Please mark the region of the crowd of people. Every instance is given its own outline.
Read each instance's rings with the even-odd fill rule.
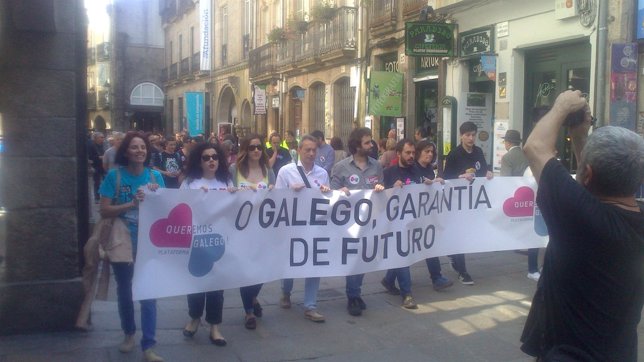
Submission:
[[[397,140],[395,131],[378,147],[369,128],[357,128],[350,133],[345,150],[341,138],[335,137],[327,145],[324,133],[317,130],[296,140],[290,131],[284,139],[275,131],[266,139],[256,134],[245,135],[238,144],[233,137],[188,137],[183,133],[168,138],[158,134],[126,133],[112,133],[109,148],[103,153],[98,146],[102,141],[103,134],[94,134],[91,141],[96,152],[89,152],[93,168],[102,170],[94,173],[102,217],[122,217],[131,231],[134,261],[137,246],[138,206],[145,198],[143,187],[154,189],[161,187],[201,190],[225,190],[230,193],[262,189],[291,189],[296,192],[305,188],[318,188],[323,194],[335,189],[348,195],[354,190],[371,189],[376,192],[412,184],[444,183],[445,179],[465,179],[470,181],[477,177],[493,178],[492,170],[479,147],[475,145],[477,126],[471,122],[464,122],[459,128],[460,144],[447,155],[439,174],[437,164],[437,148],[426,128],[416,130],[414,139]],[[642,214],[637,215],[638,205],[629,199],[613,198],[600,189],[608,181],[598,178],[593,161],[580,157],[589,168],[584,174],[585,182],[592,183],[605,201],[603,208],[628,207],[629,217],[640,222],[639,226],[626,222],[629,228],[634,228],[631,238],[639,241],[640,245],[627,245],[641,263],[637,266],[620,253],[625,268],[639,277],[627,286],[635,293],[633,298],[625,297],[619,307],[630,313],[636,327],[643,300],[642,286]],[[205,310],[205,320],[210,326],[210,341],[217,346],[226,346],[226,340],[220,328],[224,299],[222,290],[187,295],[188,319],[182,334],[189,339],[198,331]],[[525,352],[542,357],[563,343],[573,343],[575,335],[555,334],[545,341],[541,316],[562,319],[551,322],[561,328],[572,315],[561,312],[550,314],[557,306],[556,295],[549,299],[551,289],[546,289],[544,302],[549,309],[530,312],[534,319],[524,333]],[[501,176],[522,176],[528,167],[528,161],[537,170],[536,179],[554,177],[555,167],[543,154],[539,144],[530,149],[527,158],[521,147],[520,133],[510,129],[504,139],[508,152],[502,162]],[[132,294],[133,263],[112,263],[117,284],[118,308],[125,339],[118,349],[125,353],[133,350],[135,327]],[[381,282],[387,293],[401,296],[401,306],[408,309],[418,308],[412,294],[410,267],[387,270]],[[142,300],[141,305],[141,345],[146,361],[163,361],[151,348],[155,345],[156,305],[154,300]],[[263,311],[258,299],[263,284],[240,287],[245,329],[254,330]],[[360,295],[364,274],[346,276],[347,312],[353,316],[361,316],[368,307]],[[316,308],[320,277],[304,279],[304,318],[317,323],[325,322],[325,316]],[[433,286],[437,291],[451,287],[454,282],[442,275],[439,257],[425,260]],[[603,345],[616,355],[629,357],[633,347],[631,338],[629,343],[608,344],[598,340],[595,346],[580,343],[591,356],[609,352],[596,351]],[[467,270],[464,254],[448,256],[461,284],[472,285],[474,280]],[[541,294],[545,283],[536,264],[538,249],[530,249],[528,277],[539,282]],[[550,212],[562,219],[573,219],[546,199],[540,200],[548,227],[556,223],[550,219]],[[293,279],[286,279],[281,282],[282,294],[278,304],[283,308],[292,308]],[[618,320],[604,320],[614,328],[605,333],[621,331],[623,336],[632,337],[632,322],[625,330]],[[571,273],[576,273],[547,252],[546,261]],[[570,281],[551,271],[546,277],[570,288]],[[576,297],[565,302],[578,302],[585,292],[576,290]],[[610,280],[617,281],[620,271],[611,269]],[[564,197],[552,187],[546,189],[548,193]],[[565,258],[568,251],[567,247],[556,252]],[[565,181],[559,176],[548,183]],[[564,243],[558,239],[569,237],[557,235],[557,244]],[[600,313],[592,304],[587,309]],[[588,333],[584,325],[576,325]]]

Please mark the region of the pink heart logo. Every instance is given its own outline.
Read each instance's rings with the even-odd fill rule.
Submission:
[[[150,230],[150,239],[155,246],[163,248],[188,248],[191,246],[192,234],[192,215],[191,208],[186,204],[182,203],[173,208],[170,212],[167,218],[157,220],[152,226]]]
[[[503,205],[503,210],[506,215],[510,217],[520,217],[533,216],[535,203],[534,202],[534,191],[529,187],[520,187],[515,191],[514,196],[506,200]]]

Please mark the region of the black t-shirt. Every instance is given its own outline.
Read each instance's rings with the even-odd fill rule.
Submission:
[[[405,184],[414,184],[418,183],[418,177],[414,171],[413,167],[407,167],[403,168],[398,165],[388,167],[383,170],[384,186],[385,188],[389,188],[393,187],[396,181],[401,180]]]
[[[475,171],[475,176],[480,177],[485,177],[489,168],[484,156],[482,149],[476,146],[473,146],[473,150],[470,154],[465,150],[461,144],[447,155],[443,175],[445,179],[455,179],[472,167]]]
[[[277,157],[276,155],[276,160],[272,168],[276,176],[280,168],[287,164],[291,162],[292,159],[289,151],[282,147],[279,147]],[[266,150],[266,151],[269,158],[272,157],[274,150],[270,148]]]
[[[424,182],[424,179],[428,179],[432,180],[435,179],[435,174],[432,163],[427,166],[429,167],[425,167],[421,166],[418,162],[414,166],[414,171],[417,176],[418,180],[418,184]]]
[[[160,152],[160,164],[156,166],[163,171],[172,172],[181,172],[183,164],[181,155],[177,152],[171,154],[164,152]],[[163,175],[164,182],[166,188],[179,188],[179,177],[168,177]]]
[[[539,184],[537,202],[549,230],[550,240],[545,255],[543,271],[521,339],[523,351],[534,356],[544,356],[553,349],[574,349],[581,360],[618,361],[637,361],[637,326],[639,322],[644,298],[644,211],[632,212],[600,201],[574,180],[562,165],[554,157],[545,165]]]

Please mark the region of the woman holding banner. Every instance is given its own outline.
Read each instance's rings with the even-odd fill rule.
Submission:
[[[134,257],[136,253],[138,237],[138,230],[139,204],[144,201],[144,186],[153,191],[160,187],[165,187],[163,179],[160,173],[145,166],[149,163],[151,155],[148,140],[141,133],[130,132],[125,137],[115,155],[115,163],[121,167],[110,170],[100,187],[100,213],[102,218],[121,218],[130,232],[132,251],[132,257],[126,257],[127,261],[111,262],[117,284],[118,309],[125,338],[119,348],[120,352],[124,353],[131,352],[135,346],[134,336],[136,329],[134,317],[134,306],[132,296],[132,282],[134,271]],[[156,300],[141,300],[141,327],[142,333],[141,346],[146,361],[164,361],[152,349],[156,343],[155,339],[156,323]]]
[[[225,152],[218,144],[206,143],[199,143],[191,151],[188,158],[186,173],[187,177],[181,184],[180,189],[200,189],[206,192],[210,190],[227,190],[231,192],[235,190],[232,183],[232,177],[229,171]],[[223,302],[224,302],[223,290],[212,291],[192,294],[187,295],[190,320],[184,328],[183,335],[191,339],[197,331],[205,308],[206,314],[205,320],[211,325],[209,340],[217,346],[225,346],[227,343],[220,331],[218,326],[222,321]]]
[[[233,182],[234,186],[242,190],[258,190],[272,189],[275,183],[275,175],[268,162],[268,157],[264,150],[263,143],[260,136],[256,134],[250,134],[241,140],[240,149],[236,164],[230,165],[230,172],[233,178]],[[261,289],[262,284],[240,287],[240,293],[245,312],[245,327],[248,329],[256,329],[256,317],[262,317],[262,308],[257,299],[257,297]],[[254,257],[251,250],[249,250],[250,258]]]

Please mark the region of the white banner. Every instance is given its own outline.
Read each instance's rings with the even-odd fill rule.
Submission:
[[[508,177],[489,180],[477,179],[471,184],[464,180],[450,180],[444,185],[412,185],[377,193],[370,191],[354,191],[349,197],[337,191],[323,195],[318,189],[307,189],[297,192],[290,190],[266,190],[237,192],[163,189],[148,194],[141,205],[137,256],[133,285],[134,300],[173,296],[205,291],[234,288],[286,278],[342,276],[406,266],[429,257],[453,254],[543,247],[546,241],[543,235],[543,220],[535,206],[536,185],[533,178]]]
[[[212,16],[211,7],[211,0],[201,0],[199,3],[200,38],[200,71],[207,71],[211,70],[211,20]]]

